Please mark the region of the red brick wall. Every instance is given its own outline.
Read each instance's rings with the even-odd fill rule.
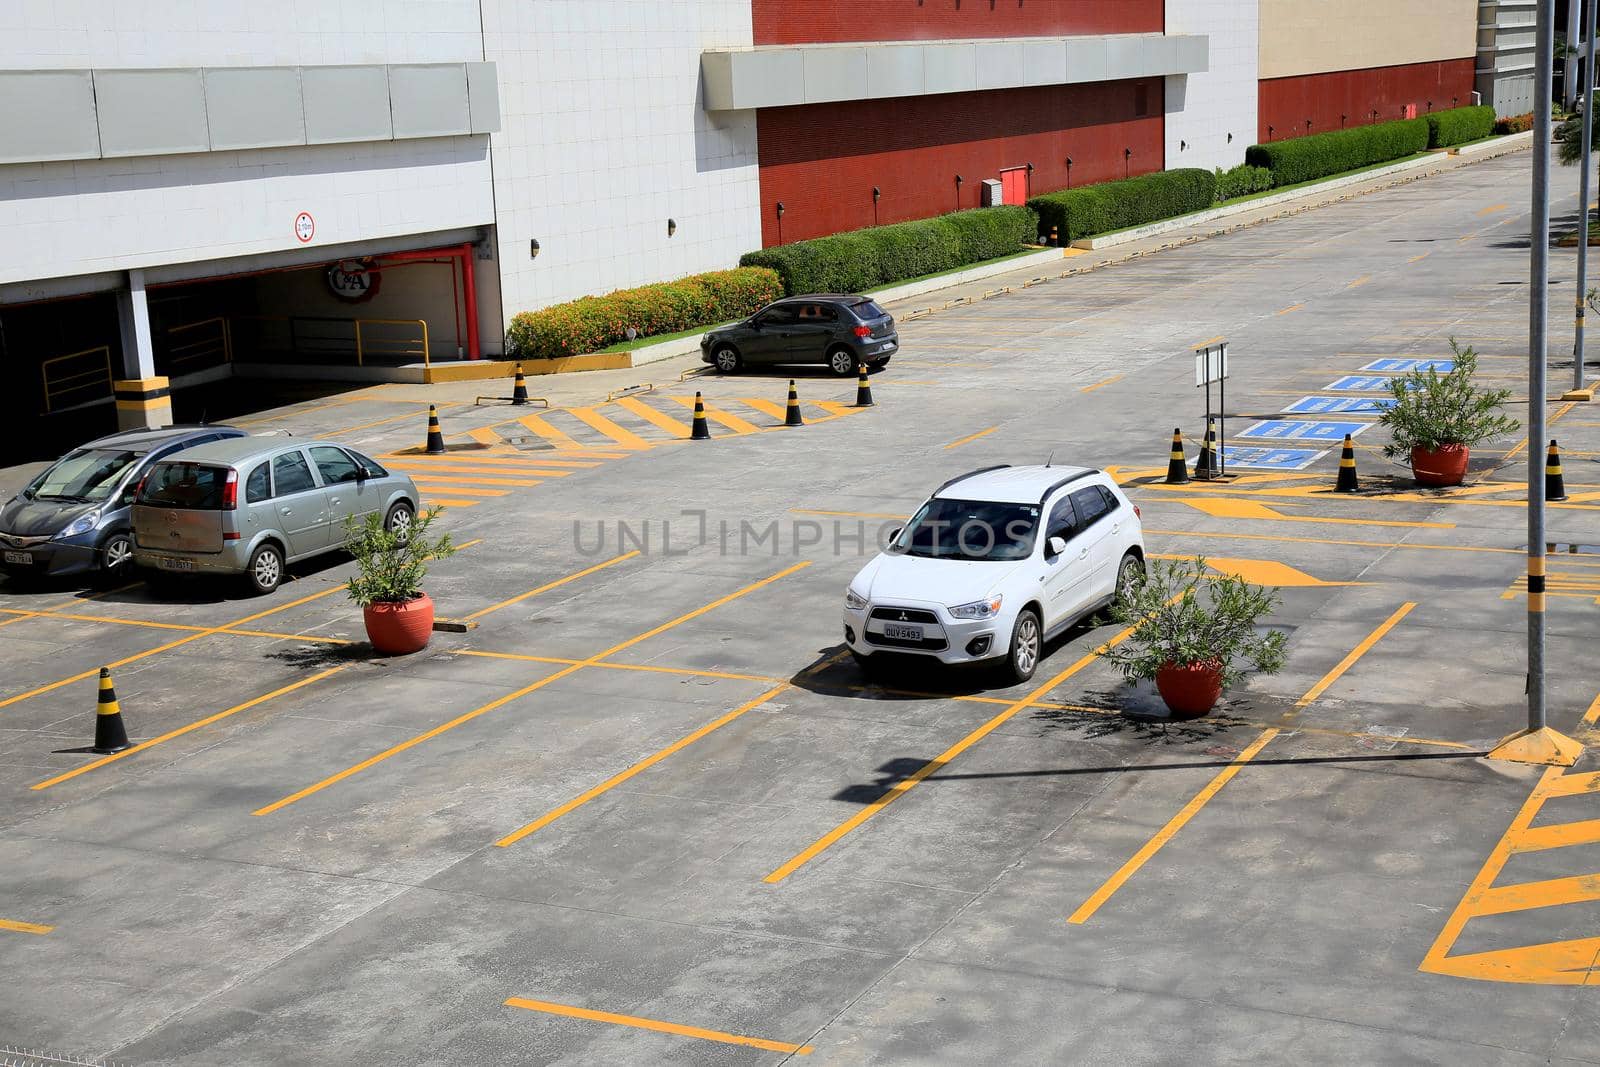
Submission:
[[[980,179],[999,177],[1000,169],[1034,163],[1030,186],[1034,194],[1164,169],[1163,79],[1045,87],[763,109],[757,114],[763,246],[980,206]],[[781,201],[785,209],[780,225],[774,206]],[[882,190],[874,214],[872,187]],[[965,178],[958,195],[954,176]]]
[[[1165,0],[752,0],[754,43],[758,45],[887,40],[922,40],[1164,31]]]
[[[1258,141],[1278,140],[1373,122],[1372,111],[1378,111],[1377,122],[1402,118],[1403,105],[1414,102],[1419,116],[1427,113],[1429,100],[1437,111],[1472,104],[1475,60],[1470,58],[1270,79],[1258,83]]]

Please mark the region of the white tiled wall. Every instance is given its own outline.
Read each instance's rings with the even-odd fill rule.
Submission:
[[[1166,88],[1166,164],[1169,169],[1183,167],[1228,168],[1243,162],[1245,149],[1256,141],[1258,94],[1259,0],[1166,0],[1166,32],[1209,35],[1209,69],[1207,73],[1168,77]]]
[[[499,266],[506,315],[583,295],[735,265],[741,253],[760,247],[755,112],[709,116],[699,104],[700,53],[703,49],[751,45],[750,0],[482,0],[486,55],[498,68],[503,130],[493,135]],[[532,238],[542,246],[537,260],[529,255]],[[676,220],[676,235],[668,238],[667,219]]]
[[[485,135],[446,138],[120,159],[0,165],[0,283],[196,261],[481,225],[494,219]],[[295,239],[294,220],[302,210],[313,214],[316,232],[309,246]]]

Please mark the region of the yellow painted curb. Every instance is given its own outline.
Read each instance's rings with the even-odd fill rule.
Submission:
[[[525,376],[597,370],[626,369],[633,366],[631,352],[613,353],[603,353],[521,361]],[[519,363],[515,360],[478,360],[461,363],[444,364],[428,368],[424,373],[424,383],[429,384],[448,382],[475,381],[510,377]]]
[[[1527,764],[1568,767],[1574,764],[1583,751],[1584,745],[1546,726],[1539,731],[1522,731],[1506,737],[1486,756],[1490,759]]]

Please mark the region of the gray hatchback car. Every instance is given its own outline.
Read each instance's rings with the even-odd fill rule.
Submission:
[[[409,476],[390,472],[361,452],[330,443],[253,437],[206,444],[154,465],[140,484],[133,508],[134,562],[160,575],[206,572],[243,575],[256,594],[270,593],[281,583],[287,564],[341,548],[345,541],[345,518],[380,513],[389,529],[404,529],[416,514],[420,494]]]

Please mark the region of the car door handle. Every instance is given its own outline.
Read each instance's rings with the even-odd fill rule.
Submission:
[[[1087,559],[1089,553],[1087,548],[1080,552],[1078,559],[1081,561]]]

